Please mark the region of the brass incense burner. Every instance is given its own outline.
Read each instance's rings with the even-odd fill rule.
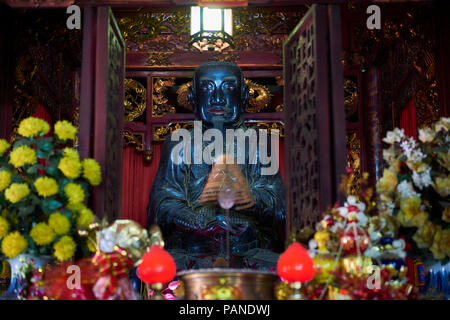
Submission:
[[[185,292],[184,297],[185,300],[269,300],[274,299],[274,285],[277,275],[275,272],[244,269],[210,268],[212,269],[202,269],[179,272],[177,275],[183,283]]]

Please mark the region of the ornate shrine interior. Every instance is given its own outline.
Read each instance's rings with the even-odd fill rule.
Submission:
[[[196,66],[207,61],[231,61],[240,65],[251,88],[251,100],[245,116],[247,124],[266,129],[279,129],[283,139],[286,116],[283,101],[283,44],[308,9],[309,5],[294,5],[296,1],[268,1],[263,5],[250,1],[250,7],[233,9],[235,47],[222,52],[199,52],[189,45],[190,10],[180,1],[155,1],[153,6],[142,7],[143,1],[135,1],[133,6],[114,5],[115,1],[100,1],[105,4],[113,4],[113,11],[126,44],[126,65],[124,123],[123,139],[122,184],[122,218],[131,219],[145,225],[148,196],[158,165],[162,144],[166,136],[177,128],[191,126],[194,118],[186,101],[186,89]],[[343,53],[347,164],[359,174],[368,171],[373,179],[380,176],[382,171],[382,138],[387,131],[398,125],[414,136],[416,128],[426,126],[448,112],[450,97],[449,82],[450,64],[442,58],[450,56],[450,45],[444,36],[450,25],[435,3],[428,1],[409,3],[396,1],[388,4],[380,3],[385,27],[380,30],[367,30],[366,25],[366,4],[340,4],[342,45]],[[11,1],[0,10],[1,31],[0,42],[2,47],[0,61],[2,68],[0,92],[0,102],[4,107],[0,109],[0,136],[13,139],[19,122],[27,116],[38,115],[53,123],[61,119],[67,119],[79,126],[83,30],[67,30],[65,7],[73,1],[36,1],[37,10],[27,6],[24,1]],[[282,139],[280,146],[280,159],[284,158],[285,146]],[[285,179],[284,165],[282,159],[280,169]],[[430,21],[429,16],[438,17]]]

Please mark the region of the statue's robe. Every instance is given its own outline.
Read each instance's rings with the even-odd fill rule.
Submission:
[[[180,141],[172,141],[171,136],[167,137],[164,143],[158,170],[152,187],[148,209],[148,225],[155,224],[161,226],[166,246],[176,260],[178,268],[211,267],[210,263],[219,255],[223,254],[217,246],[217,241],[203,237],[197,236],[192,232],[185,232],[178,229],[171,223],[174,213],[180,214],[188,208],[197,214],[209,217],[224,212],[217,204],[205,205],[198,202],[213,165],[203,164],[194,164],[194,135],[191,129],[191,164],[182,163],[178,165],[173,162],[171,156],[172,150]],[[245,264],[263,268],[275,267],[278,255],[274,252],[280,252],[284,249],[285,226],[285,192],[279,169],[275,175],[261,175],[261,167],[259,142],[256,149],[257,164],[251,164],[249,160],[248,143],[246,143],[246,163],[239,165],[253,195],[255,206],[244,211],[230,210],[230,221],[236,224],[245,225],[245,231],[240,237],[236,238],[231,237],[231,249],[234,256],[247,257]],[[183,148],[176,157],[183,158]],[[204,261],[199,261],[198,257],[210,257]],[[234,150],[236,159],[237,148],[236,141]],[[211,142],[202,142],[204,147]],[[242,124],[240,128],[247,130]]]

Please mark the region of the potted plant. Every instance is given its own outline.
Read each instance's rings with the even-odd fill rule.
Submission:
[[[18,128],[18,136],[12,146],[5,140],[0,138],[0,257],[9,259],[12,269],[12,275],[16,271],[24,254],[33,257],[36,265],[43,256],[47,262],[50,257],[62,262],[76,256],[86,256],[95,250],[94,242],[88,235],[89,226],[94,218],[93,212],[84,205],[89,193],[90,186],[98,186],[101,182],[101,168],[94,159],[81,159],[77,151],[67,145],[76,138],[77,130],[69,121],[58,121],[54,127],[54,134],[50,134],[50,126],[46,121],[32,117],[22,120]]]

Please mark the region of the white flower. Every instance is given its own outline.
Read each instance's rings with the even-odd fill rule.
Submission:
[[[435,124],[435,128],[436,132],[437,132],[443,129],[444,131],[448,131],[450,127],[450,118],[447,118],[443,117]]]
[[[393,247],[397,249],[405,250],[406,246],[406,244],[404,240],[402,239],[398,239],[393,241]]]
[[[424,128],[426,129],[419,129],[419,140],[425,143],[425,142],[429,142],[433,141],[435,134],[435,133],[432,129],[428,128]]]
[[[375,243],[379,241],[380,240],[382,236],[380,232],[369,232],[370,240]]]
[[[393,214],[395,208],[395,204],[391,201],[390,201],[383,200],[378,202],[378,207],[381,212],[384,212],[390,216]]]
[[[380,256],[380,251],[378,250],[372,249],[374,248],[370,248],[365,251],[364,255],[373,259],[378,259]]]
[[[347,207],[340,207],[337,209],[339,213],[342,217],[347,218],[349,214]]]
[[[389,144],[393,144],[396,142],[400,142],[402,137],[404,137],[404,131],[405,130],[396,128],[392,131],[388,131],[386,137],[382,139],[384,142]]]
[[[395,150],[393,146],[392,146],[388,148],[383,150],[383,159],[389,163],[396,159],[396,154]]]
[[[335,233],[339,230],[341,230],[345,227],[344,226],[341,222],[335,222],[335,224],[334,225],[330,227],[330,231],[333,233]]]
[[[352,195],[351,195],[349,196],[348,196],[347,200],[345,203],[345,205],[346,207],[351,206],[356,206],[359,210],[359,211],[363,212],[365,210],[366,206],[363,202],[358,202],[356,197]]]
[[[314,258],[318,250],[317,249],[318,245],[316,240],[315,239],[311,239],[308,243],[308,248],[309,246],[308,252],[311,257]]]
[[[357,216],[358,224],[361,226],[366,226],[368,222],[368,219],[366,215],[362,212],[358,212],[356,216]]]
[[[421,190],[425,187],[427,187],[433,184],[433,182],[431,178],[430,173],[431,168],[429,166],[428,169],[420,173],[418,173],[415,171],[413,171],[412,178],[415,186],[416,186]]]
[[[413,187],[411,183],[404,180],[397,186],[397,190],[401,197],[402,198],[412,198],[416,196],[420,197],[420,195],[414,191]]]

